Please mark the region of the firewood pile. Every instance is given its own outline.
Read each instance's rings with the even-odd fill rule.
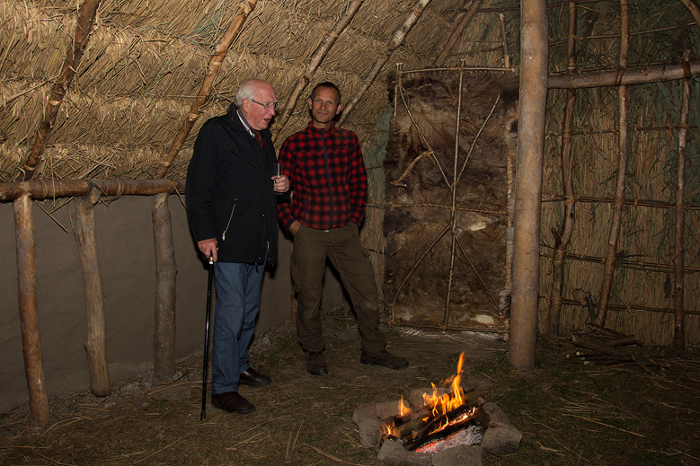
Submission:
[[[605,366],[612,367],[636,366],[648,372],[650,367],[670,367],[667,363],[661,359],[649,356],[649,348],[644,347],[633,335],[626,335],[607,328],[590,326],[585,329],[577,331],[571,336],[571,340],[562,343],[563,352],[566,358],[577,358],[587,365]]]

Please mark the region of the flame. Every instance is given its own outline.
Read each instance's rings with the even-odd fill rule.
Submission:
[[[404,400],[403,395],[402,395],[399,402],[398,409],[399,416],[402,416],[409,413],[411,411],[410,410],[406,404],[405,405]]]
[[[432,411],[434,416],[444,415],[450,411],[464,404],[463,391],[460,385],[463,371],[464,353],[460,353],[457,369],[457,373],[442,383],[445,385],[450,385],[450,392],[440,395],[437,387],[431,383],[433,390],[432,395],[424,394],[423,397],[425,406],[433,406]]]
[[[459,359],[457,367],[457,373],[440,384],[445,388],[440,389],[435,384],[431,384],[432,388],[432,393],[427,393],[423,395],[423,409],[430,410],[433,418],[437,418],[441,416],[446,416],[443,422],[433,428],[429,434],[439,431],[451,425],[463,422],[475,416],[476,410],[475,406],[467,412],[460,414],[455,419],[450,419],[445,415],[465,404],[464,392],[461,386],[464,358],[464,353],[461,353]],[[396,429],[396,425],[393,422],[389,424],[382,424],[382,436],[386,438],[391,436],[395,437],[399,436]],[[410,409],[405,404],[403,397],[401,397],[398,407],[398,417],[404,416],[410,413]],[[421,417],[424,422],[431,416],[427,414]],[[414,438],[417,433],[413,432]]]

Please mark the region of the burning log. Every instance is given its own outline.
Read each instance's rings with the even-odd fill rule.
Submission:
[[[405,449],[411,451],[425,444],[440,438],[444,438],[464,428],[466,424],[476,417],[476,407],[467,405],[463,405],[444,415],[437,417],[420,429],[401,439],[403,441]]]
[[[464,428],[470,421],[476,417],[477,406],[483,398],[483,392],[479,390],[471,390],[465,393],[459,386],[458,391],[445,394],[439,397],[433,396],[431,402],[412,411],[402,413],[384,420],[383,424],[385,433],[384,437],[398,441],[407,450],[411,451],[423,445],[448,436]]]

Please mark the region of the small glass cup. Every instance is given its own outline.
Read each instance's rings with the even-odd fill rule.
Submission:
[[[282,176],[283,172],[283,164],[281,163],[274,163],[273,166],[273,171],[275,178],[276,179]],[[284,193],[275,190],[275,194],[277,195],[281,195]]]

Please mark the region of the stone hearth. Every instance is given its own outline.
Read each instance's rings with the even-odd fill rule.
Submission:
[[[358,427],[362,447],[378,450],[378,458],[387,464],[404,464],[410,466],[482,466],[481,456],[484,451],[500,455],[514,453],[518,448],[523,435],[513,426],[500,408],[495,403],[485,402],[477,409],[477,419],[486,429],[481,445],[462,445],[432,454],[407,451],[397,442],[390,440],[381,441],[381,421],[397,414],[400,400],[378,404],[366,403],[356,407],[352,420]],[[409,407],[417,407],[422,404],[423,394],[433,390],[413,390],[408,401]]]

